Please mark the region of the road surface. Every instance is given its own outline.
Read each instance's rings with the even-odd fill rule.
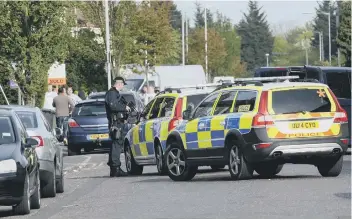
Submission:
[[[30,215],[22,216],[13,216],[10,207],[0,207],[0,217],[11,218],[60,219],[96,219],[100,218],[109,219],[192,219],[225,219],[229,218],[292,219],[304,218],[309,219],[344,219],[351,218],[351,155],[344,156],[344,167],[340,176],[336,178],[322,178],[314,166],[286,164],[279,176],[273,179],[261,179],[256,175],[253,180],[241,181],[231,181],[227,170],[219,172],[213,172],[207,168],[202,169],[191,182],[173,182],[166,176],[157,176],[155,167],[146,167],[144,175],[136,177],[108,178],[109,171],[106,165],[107,154],[97,153],[64,158],[65,166],[65,193],[58,194],[56,198],[42,199],[42,206],[40,210],[32,210]]]

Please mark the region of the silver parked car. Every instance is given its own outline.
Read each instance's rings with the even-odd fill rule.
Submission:
[[[43,197],[55,197],[57,193],[64,193],[63,161],[63,155],[62,150],[60,146],[62,139],[62,129],[55,129],[51,127],[41,111],[38,107],[21,106],[11,105],[9,106],[1,106],[1,108],[12,108],[16,113],[19,117],[26,129],[29,136],[37,140],[40,144],[36,147],[36,151],[40,165],[40,170],[41,192]]]

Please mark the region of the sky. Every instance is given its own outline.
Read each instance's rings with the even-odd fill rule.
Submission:
[[[283,0],[279,1],[259,1],[259,6],[261,6],[263,11],[266,11],[267,19],[275,35],[276,34],[283,33],[293,28],[299,26],[303,26],[307,22],[311,21],[314,17],[315,9],[318,5],[317,1],[311,1],[307,0],[303,1],[294,1]],[[243,16],[243,12],[247,13],[248,9],[248,1],[240,1],[236,0],[226,1],[221,0],[217,1],[213,1],[197,0],[204,7],[205,5],[213,12],[219,11],[231,19],[234,24],[236,24],[240,21]],[[194,15],[196,10],[195,1],[185,0],[175,0],[178,9],[185,13],[187,18],[191,19],[190,25],[193,26]]]

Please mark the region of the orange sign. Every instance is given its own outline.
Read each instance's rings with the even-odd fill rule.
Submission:
[[[65,85],[66,83],[66,78],[48,78],[48,84],[53,85]]]

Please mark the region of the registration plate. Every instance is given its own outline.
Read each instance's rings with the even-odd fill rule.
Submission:
[[[89,135],[89,139],[93,140],[100,139],[105,139],[109,138],[109,135],[107,134],[91,134],[93,135]]]
[[[290,123],[290,129],[314,129],[319,128],[319,123],[317,122],[293,122],[295,123]]]

